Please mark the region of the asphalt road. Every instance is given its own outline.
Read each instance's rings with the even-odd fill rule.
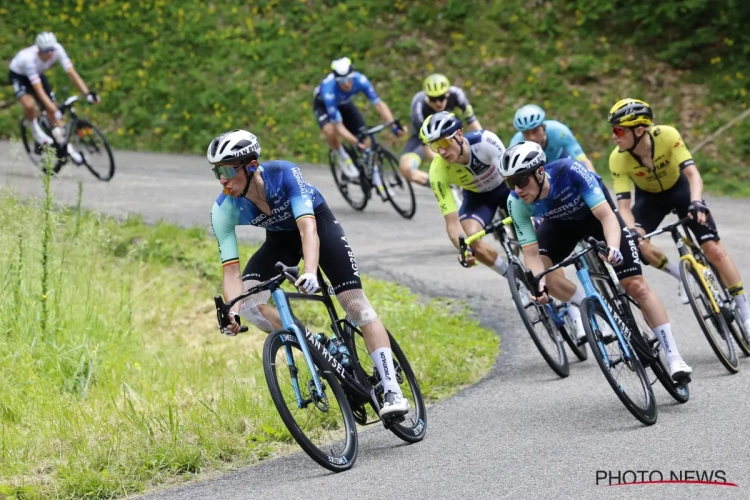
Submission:
[[[502,336],[502,351],[492,371],[479,383],[428,409],[428,433],[424,442],[408,446],[380,427],[361,433],[358,461],[351,471],[337,475],[326,472],[301,452],[208,480],[192,482],[175,489],[163,489],[146,496],[153,499],[338,498],[604,498],[750,498],[749,450],[744,437],[750,418],[750,364],[745,360],[739,374],[730,376],[713,355],[690,310],[677,301],[675,280],[648,267],[644,273],[667,306],[681,353],[694,370],[690,402],[678,406],[657,383],[655,390],[660,411],[657,425],[644,427],[621,406],[592,357],[586,362],[571,362],[571,376],[560,380],[544,363],[520,322],[504,280],[484,267],[465,270],[455,262],[455,252],[445,236],[442,219],[430,190],[418,187],[418,211],[413,221],[402,220],[387,203],[373,202],[362,214],[349,208],[335,189],[328,170],[303,165],[305,178],[321,190],[345,229],[362,270],[377,277],[396,280],[423,294],[466,298],[483,322]],[[57,202],[74,204],[79,180],[84,182],[84,206],[117,216],[136,212],[151,222],[163,219],[177,224],[209,226],[209,208],[220,190],[203,157],[116,152],[118,171],[110,184],[96,181],[86,170],[66,166],[53,186]],[[749,281],[750,258],[746,253],[749,231],[742,228],[750,208],[749,201],[709,198],[724,242]],[[627,471],[658,471],[668,480],[672,471],[724,471],[721,476],[738,487],[676,484],[607,486],[607,479],[597,483],[598,470],[621,474]],[[6,142],[0,142],[0,180],[24,195],[42,195],[41,180],[18,148]],[[239,228],[240,238],[257,239],[264,235],[260,229]],[[657,239],[672,257],[677,254],[667,236]],[[659,479],[657,472],[644,479]]]

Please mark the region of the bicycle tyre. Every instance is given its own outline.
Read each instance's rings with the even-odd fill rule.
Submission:
[[[115,170],[115,164],[113,154],[106,138],[102,132],[95,126],[86,120],[79,119],[76,125],[76,129],[74,133],[78,139],[78,144],[81,145],[85,144],[86,139],[83,139],[82,134],[91,137],[90,133],[87,129],[93,131],[95,136],[100,140],[104,147],[109,163],[109,168],[104,170],[100,175],[98,170],[94,168],[89,161],[91,157],[91,150],[83,151],[84,164],[87,168],[98,180],[108,182],[114,176]],[[93,139],[91,143],[96,148]]]
[[[398,167],[399,161],[391,151],[381,146],[378,153],[378,158],[380,166],[381,179],[388,195],[389,201],[398,214],[407,219],[411,219],[415,215],[416,209],[416,203],[414,191],[411,182],[404,178],[401,174]],[[394,198],[394,189],[403,189],[404,187],[408,190],[410,203],[409,207],[401,207]]]
[[[552,370],[561,378],[568,377],[570,372],[567,356],[560,333],[548,313],[545,306],[541,306],[531,301],[528,307],[523,303],[518,286],[518,281],[523,282],[527,289],[532,289],[525,279],[525,272],[516,263],[512,263],[507,270],[506,276],[512,297],[523,323],[540,353]],[[542,322],[545,329],[555,346],[554,353],[544,345],[543,340],[535,329],[535,323]],[[537,313],[539,320],[534,322],[528,314],[528,308],[533,308]]]
[[[734,305],[733,317],[733,321],[727,321],[728,328],[745,357],[750,356],[750,332],[746,331],[742,322],[740,319],[742,316],[735,299],[731,301]],[[717,269],[712,263],[708,262],[709,267],[718,280],[722,287],[721,292],[722,296],[727,297],[728,293],[719,273]]]
[[[277,377],[276,356],[279,349],[284,348],[287,344],[282,336],[294,336],[294,341],[287,343],[295,350],[302,351],[293,333],[284,330],[278,330],[268,335],[265,341],[263,351],[264,372],[268,387],[275,406],[282,420],[297,443],[310,458],[323,467],[333,472],[342,472],[351,468],[356,460],[358,451],[358,440],[356,424],[346,395],[333,372],[316,366],[321,381],[325,383],[337,402],[343,416],[345,445],[342,453],[336,456],[331,456],[324,450],[318,448],[306,434],[300,428],[285,401]],[[316,365],[318,364],[312,349],[310,350]],[[282,371],[289,368],[281,367]]]
[[[682,281],[692,309],[697,320],[712,349],[722,364],[732,374],[739,372],[739,360],[733,346],[732,338],[725,320],[723,314],[714,312],[711,308],[711,303],[707,296],[711,291],[705,289],[697,272],[688,260],[682,259],[680,263],[680,272]],[[704,306],[711,320],[711,323],[721,338],[721,346],[711,332],[704,316],[700,309],[700,305]],[[697,283],[701,297],[697,297],[695,292],[689,281],[690,277]],[[722,347],[726,345],[726,353]]]
[[[627,338],[623,336],[624,341],[631,354],[630,363],[627,369],[636,373],[641,385],[647,404],[642,408],[637,405],[612,375],[610,368],[602,353],[600,346],[602,339],[599,334],[600,330],[594,327],[595,318],[597,315],[609,324],[609,319],[600,302],[596,299],[588,297],[581,302],[581,312],[588,341],[595,358],[609,384],[626,409],[637,419],[645,425],[652,425],[656,423],[658,412],[651,384],[635,351]],[[622,352],[622,346],[616,337],[612,342],[617,342]],[[615,324],[609,327],[614,330]]]
[[[631,316],[634,323],[631,327],[637,329],[646,344],[651,348],[651,352],[655,354],[656,361],[650,365],[651,370],[667,392],[676,401],[681,404],[685,403],[690,399],[689,384],[678,384],[671,378],[664,353],[658,341],[653,345],[648,338],[653,334],[644,317],[640,307],[636,301],[628,295],[627,298]]]
[[[329,150],[329,163],[334,180],[337,188],[347,203],[354,209],[358,211],[364,210],[369,200],[369,185],[361,171],[358,183],[348,180],[343,180],[343,172],[340,172],[337,161],[334,157],[336,153],[332,150]],[[355,191],[362,193],[362,201],[357,201],[349,191],[350,187]],[[344,146],[347,152],[356,166],[356,156],[352,156],[353,150]]]

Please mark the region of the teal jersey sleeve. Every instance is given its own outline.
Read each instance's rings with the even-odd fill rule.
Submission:
[[[526,246],[537,243],[537,239],[531,218],[532,214],[532,207],[524,202],[512,191],[507,200],[508,213],[512,218],[516,235],[521,246]]]
[[[211,211],[211,226],[218,243],[220,256],[222,265],[227,265],[239,261],[238,247],[235,228],[239,223],[239,212],[233,203],[231,197],[222,195],[214,204]]]

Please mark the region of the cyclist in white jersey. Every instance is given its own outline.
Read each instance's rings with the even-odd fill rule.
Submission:
[[[75,70],[71,61],[62,45],[58,42],[54,34],[50,32],[43,32],[36,37],[35,44],[18,52],[11,61],[9,69],[9,83],[13,88],[15,97],[20,101],[24,109],[25,122],[30,128],[35,141],[41,144],[45,144],[55,142],[42,129],[37,121],[38,113],[35,100],[39,102],[47,112],[51,124],[55,127],[52,132],[56,140],[61,144],[64,140],[64,135],[61,127],[62,115],[53,101],[53,93],[50,85],[43,73],[59,62],[77,88],[86,95],[89,103],[100,103],[100,98],[95,92],[91,92],[86,84]],[[82,159],[79,153],[68,144],[68,152],[75,163],[81,163]]]

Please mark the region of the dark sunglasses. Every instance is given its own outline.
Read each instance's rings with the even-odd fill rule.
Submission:
[[[428,96],[428,101],[431,102],[441,102],[445,101],[448,97],[448,95],[447,93],[440,96],[434,96],[436,97]]]
[[[222,165],[220,166],[214,166],[212,169],[215,175],[216,179],[220,179],[222,175],[228,180],[235,178],[238,174],[238,170],[244,166],[242,165]]]
[[[612,132],[618,137],[623,137],[626,133],[626,129],[624,128],[617,127],[613,126],[612,128]]]
[[[530,182],[531,178],[537,171],[536,169],[528,174],[523,176],[506,177],[505,182],[509,189],[513,190],[517,187],[523,189],[527,187]]]

